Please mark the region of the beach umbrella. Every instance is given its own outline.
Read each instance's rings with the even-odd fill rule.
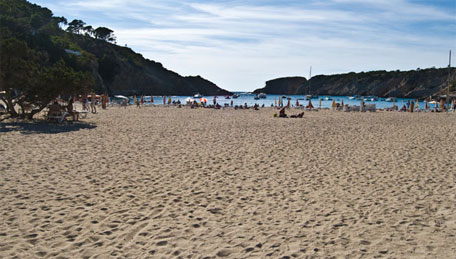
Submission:
[[[150,102],[153,103],[154,101],[152,94],[150,97]]]
[[[311,102],[311,100],[309,97],[309,102],[307,107],[311,109],[314,108]]]
[[[200,102],[203,103],[207,103],[207,99],[203,97],[204,98],[200,98]]]
[[[428,104],[427,100],[424,101],[425,109],[426,111],[428,108]]]
[[[344,101],[342,99],[341,105],[343,109],[344,106]]]
[[[168,99],[168,104],[171,104],[172,100],[171,101],[171,96],[169,96]]]
[[[321,110],[322,103],[322,99],[320,97],[319,102],[319,107]]]
[[[287,107],[290,108],[291,106],[291,98],[288,97],[287,100]]]
[[[336,107],[336,103],[335,100],[333,100],[332,105],[332,106],[333,111]]]
[[[299,101],[300,100],[296,99],[296,107],[299,107]]]
[[[274,106],[277,106],[277,97],[275,97],[274,104]]]
[[[144,95],[142,95],[140,101],[141,105],[145,104],[144,103]]]

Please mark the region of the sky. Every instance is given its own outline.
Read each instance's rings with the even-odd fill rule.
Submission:
[[[57,16],[64,16],[67,20],[80,19],[95,28],[101,26],[112,29],[120,46],[127,46],[147,58],[163,64],[163,66],[184,76],[199,75],[230,91],[251,91],[264,87],[266,81],[280,77],[325,75],[378,70],[411,70],[419,68],[447,67],[449,62],[449,51],[452,50],[452,67],[456,62],[456,0],[300,0],[221,0],[217,1],[197,0],[99,0],[95,1],[81,0],[70,1],[28,0],[33,3],[49,8]]]

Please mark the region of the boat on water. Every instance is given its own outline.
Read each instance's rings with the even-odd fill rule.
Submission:
[[[331,101],[334,99],[332,98],[327,96],[328,97],[326,97],[323,99],[327,101]]]
[[[391,102],[396,101],[396,98],[394,97],[389,97],[384,100],[387,102]]]
[[[240,95],[235,93],[235,94],[232,95],[232,98],[235,99],[239,97],[240,97]]]
[[[192,97],[196,98],[199,98],[204,97],[199,93],[196,94]]]
[[[374,96],[366,96],[362,98],[364,99],[362,100],[367,101],[378,101],[378,97]]]
[[[352,100],[357,99],[360,97],[357,95],[353,95],[355,96],[350,96],[349,99]]]
[[[266,98],[266,94],[264,93],[260,93],[254,96],[254,98],[255,100],[264,99]]]

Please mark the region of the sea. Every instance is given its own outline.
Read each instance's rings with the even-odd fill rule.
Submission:
[[[256,94],[250,93],[234,92],[240,96],[237,98],[222,96],[203,96],[199,98],[195,98],[192,96],[165,96],[166,103],[168,103],[168,98],[170,97],[172,102],[180,101],[180,103],[185,104],[187,100],[192,99],[198,102],[203,98],[207,99],[207,104],[213,104],[214,98],[215,97],[218,104],[222,106],[229,105],[243,105],[247,104],[250,107],[256,104],[267,107],[276,106],[280,98],[281,98],[285,106],[287,103],[289,98],[291,98],[290,102],[292,106],[296,106],[296,102],[297,100],[299,105],[307,106],[309,103],[305,95],[281,95],[267,94],[265,98],[255,99]],[[391,108],[394,104],[400,108],[405,105],[408,106],[412,101],[416,102],[419,100],[406,98],[396,98],[394,102],[386,98],[372,97],[374,96],[364,97],[336,96],[312,96],[311,103],[316,108],[331,108],[334,101],[340,104],[357,105],[359,106],[363,100],[367,104],[375,104],[377,109]],[[144,101],[150,103],[152,97],[154,105],[163,105],[163,96],[145,96]],[[419,107],[423,110],[425,107],[425,101],[419,101]],[[129,96],[129,104],[134,104],[134,96]],[[428,108],[434,108],[434,104],[428,103]],[[135,97],[139,100],[140,96]]]

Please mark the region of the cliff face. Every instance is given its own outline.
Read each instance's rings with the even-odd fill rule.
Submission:
[[[165,68],[161,64],[144,58],[127,47],[122,47],[98,40],[92,39],[85,37],[78,37],[78,44],[86,51],[94,55],[98,60],[98,73],[102,79],[102,82],[98,82],[96,88],[97,92],[103,92],[107,91],[110,95],[118,94],[127,95],[192,95],[199,93],[206,95],[232,95],[229,91],[223,90],[213,83],[199,76],[183,77],[176,73]]]
[[[254,93],[258,93],[279,94],[285,94],[296,93],[300,87],[306,83],[307,79],[303,77],[288,77],[284,78],[280,78],[272,80],[266,82],[266,86],[263,88],[255,90]]]
[[[297,94],[302,95],[306,94],[319,95],[335,95],[344,96],[359,95],[363,96],[372,95],[382,97],[400,97],[419,98],[437,94],[447,87],[448,73],[448,68],[437,69],[433,68],[403,72],[397,71],[375,71],[369,72],[340,74],[336,75],[320,75],[311,78],[310,82],[303,80],[303,82],[296,90],[293,86],[289,88],[283,87],[290,84],[293,85],[298,84],[295,78],[283,78],[266,82],[266,88],[258,89],[254,92],[263,92],[273,94]],[[455,68],[451,68],[451,81],[456,79]]]

